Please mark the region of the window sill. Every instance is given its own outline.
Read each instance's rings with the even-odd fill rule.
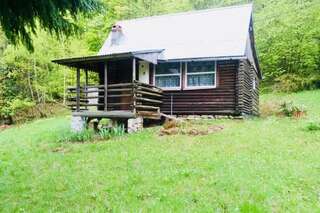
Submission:
[[[185,87],[184,90],[195,90],[210,89],[215,89],[218,87],[216,86],[197,86],[193,87]]]
[[[181,89],[181,87],[165,87],[167,88],[163,87],[158,87],[164,91],[180,91]]]

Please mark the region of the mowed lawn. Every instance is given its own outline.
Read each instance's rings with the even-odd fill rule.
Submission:
[[[0,132],[0,212],[320,212],[320,131],[311,132],[306,130],[306,126],[310,120],[320,120],[320,91],[310,91],[289,95],[276,95],[270,94],[262,96],[262,102],[277,100],[292,100],[296,103],[305,105],[308,112],[307,118],[299,119],[272,117],[243,120],[221,120],[201,121],[201,125],[219,125],[225,128],[221,131],[201,136],[176,135],[172,136],[159,136],[159,127],[149,128],[139,133],[116,138],[111,140],[86,143],[65,143],[57,142],[59,137],[69,129],[69,117],[61,117],[38,120]]]

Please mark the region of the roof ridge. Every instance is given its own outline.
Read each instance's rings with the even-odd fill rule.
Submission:
[[[208,13],[214,11],[225,10],[238,8],[247,7],[252,7],[253,5],[253,3],[249,3],[247,4],[236,5],[221,7],[217,7],[205,9],[199,10],[195,10],[185,11],[174,13],[163,14],[150,16],[135,18],[131,19],[127,19],[116,21],[116,23],[123,22],[139,21],[148,19],[152,19],[166,17],[175,16],[186,15],[199,14],[204,13]]]

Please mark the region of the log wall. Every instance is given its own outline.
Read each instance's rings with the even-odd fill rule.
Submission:
[[[251,115],[258,115],[259,113],[259,79],[257,74],[254,68],[250,63],[249,61],[245,59],[246,60],[241,60],[240,59],[238,72],[236,77],[237,81],[236,87],[237,105],[237,111],[242,114]],[[254,86],[254,82],[255,84],[255,89]]]
[[[164,91],[163,103],[161,106],[161,111],[167,114],[182,115],[180,114],[195,115],[234,115],[238,113],[236,110],[237,99],[236,96],[236,75],[238,68],[239,62],[236,60],[230,60],[226,61],[217,61],[217,87],[212,89],[198,89],[188,90],[188,89],[172,91]]]

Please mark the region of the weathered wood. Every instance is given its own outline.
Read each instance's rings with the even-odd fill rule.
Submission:
[[[210,89],[194,89],[190,90],[186,87],[184,90],[172,91],[163,91],[163,95],[161,107],[161,112],[164,112],[168,114],[177,114],[206,114],[210,115],[215,114],[230,114],[235,112],[235,106],[236,78],[236,74],[238,67],[238,62],[235,60],[226,60],[217,62],[217,73],[216,71],[217,79],[217,87]]]
[[[131,92],[132,90],[132,88],[118,88],[120,89],[116,88],[118,89],[110,89],[109,88],[108,93],[115,92],[122,92],[127,91]]]
[[[108,97],[108,79],[107,75],[108,77],[107,72],[108,74],[107,69],[107,62],[105,62],[104,65],[104,111],[107,111],[108,100],[107,95]]]
[[[77,68],[77,75],[76,73],[77,77],[76,75],[77,81],[76,79],[77,84],[76,87],[77,87],[76,92],[77,96],[76,97],[76,110],[79,111],[80,111],[80,70],[81,69]]]
[[[143,101],[148,102],[155,103],[159,103],[159,104],[163,102],[161,101],[152,99],[139,97],[135,97],[135,100]]]
[[[75,116],[79,116],[93,118],[134,118],[135,116],[135,114],[130,111],[125,110],[116,110],[114,111],[98,111],[94,112],[90,111],[80,112],[74,112],[73,115]]]
[[[136,59],[137,58],[133,57],[132,62],[132,82],[135,82],[136,78]]]
[[[89,82],[87,81],[89,81],[88,76],[88,71],[89,70],[85,69],[85,90],[88,90],[88,86],[87,88]],[[86,98],[88,97],[88,93],[85,94]],[[87,105],[85,108],[87,109]]]
[[[143,91],[154,92],[152,93],[162,94],[162,91],[155,88],[149,88],[144,86],[138,85],[136,87],[137,90]]]
[[[80,104],[76,103],[70,103],[66,105],[68,106],[72,106],[70,107],[77,106],[102,106],[105,105],[101,103],[93,104],[79,103]]]
[[[80,86],[81,89],[94,88],[104,88],[104,85],[89,85],[85,86]],[[77,89],[76,86],[69,86],[68,85],[67,90],[76,90]]]
[[[158,107],[151,106],[145,105],[137,105],[136,108],[141,109],[146,109],[157,110],[160,108]]]
[[[237,105],[239,113],[243,114],[252,115],[250,114],[256,115],[259,113],[258,106],[258,88],[254,89],[253,86],[253,78],[256,78],[257,83],[258,82],[257,75],[254,68],[253,67],[248,60],[244,59],[245,60],[240,60],[238,72],[238,83],[237,85],[239,90],[238,95],[238,105]]]
[[[134,83],[136,85],[142,86],[158,90],[158,91],[162,92],[162,89],[154,86],[155,85],[149,84],[135,80]]]
[[[108,95],[108,98],[112,98],[123,97],[132,97],[132,94],[130,93],[128,94],[120,94],[112,95]]]
[[[136,94],[146,95],[159,97],[160,98],[164,96],[158,93],[148,92],[140,90],[135,91],[138,93]]]
[[[160,113],[151,111],[139,111],[138,110],[137,115],[142,117],[145,118],[150,119],[157,120],[161,119],[161,117]]]
[[[114,106],[127,105],[132,105],[132,102],[124,102],[122,103],[109,103],[109,106]]]

